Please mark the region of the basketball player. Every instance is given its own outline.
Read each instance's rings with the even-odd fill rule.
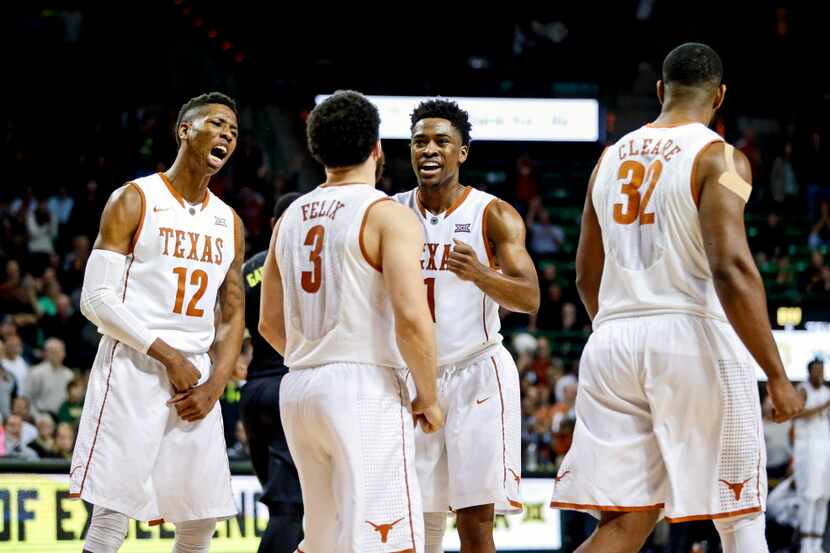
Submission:
[[[260,500],[269,508],[269,523],[261,538],[258,553],[291,553],[302,539],[303,506],[299,478],[287,445],[278,410],[280,383],[287,372],[282,358],[258,333],[259,309],[248,308],[245,315],[247,327],[251,334],[253,353],[248,369],[247,382],[241,389],[240,414],[249,443],[252,463],[263,490]],[[247,306],[256,306],[260,304],[262,269],[268,250],[255,254],[243,266]],[[276,203],[271,221],[272,228],[285,210],[300,194],[288,193],[281,196]]]
[[[578,552],[637,552],[663,512],[669,522],[713,519],[726,553],[766,552],[763,512],[766,494],[765,455],[754,361],[769,375],[768,387],[779,421],[793,417],[804,403],[788,381],[771,334],[763,286],[746,241],[742,212],[751,188],[748,160],[706,127],[725,98],[720,57],[708,46],[688,42],[670,52],[663,63],[663,79],[656,84],[662,112],[655,122],[630,133],[605,151],[592,175],[585,204],[577,256],[577,287],[595,328],[582,356],[573,444],[557,474],[552,506],[600,513],[600,526]]]
[[[794,473],[797,492],[801,500],[800,510],[801,553],[820,553],[827,520],[828,501],[830,501],[830,423],[828,419],[828,408],[830,408],[830,391],[824,384],[824,363],[817,359],[810,362],[808,366],[809,376],[808,382],[801,384],[798,389],[805,401],[805,409],[795,417],[793,423],[795,436],[794,445]]]
[[[374,188],[383,165],[378,111],[364,96],[352,91],[339,91],[314,108],[306,125],[310,152],[326,168],[326,182],[290,205],[275,228],[263,271],[259,332],[283,355],[290,372],[282,379],[280,409],[287,441],[299,473],[305,510],[305,537],[296,550],[307,553],[384,552],[423,552],[423,523],[414,460],[413,412],[427,431],[439,430],[444,420],[437,404],[435,338],[418,263],[423,246],[422,229],[411,213]],[[397,372],[404,367],[411,368],[418,394],[411,407],[406,389]]]
[[[168,170],[131,181],[111,194],[101,219],[100,231],[86,266],[81,302],[83,313],[103,334],[92,370],[71,466],[71,494],[95,505],[84,548],[89,553],[117,552],[127,533],[128,518],[151,522],[165,520],[176,525],[175,553],[207,552],[216,520],[235,515],[220,408],[217,403],[240,353],[244,323],[244,294],[241,271],[244,253],[243,225],[233,210],[208,190],[209,182],[233,153],[237,142],[237,114],[234,100],[216,92],[195,97],[181,107],[174,131],[179,147],[175,162]],[[217,300],[220,310],[217,330],[213,324]]]
[[[446,430],[431,434],[416,432],[416,463],[424,501],[427,553],[441,552],[448,509],[455,511],[462,553],[495,552],[492,533],[495,510],[502,513],[522,512],[518,485],[521,477],[520,396],[518,372],[512,357],[501,344],[499,305],[516,312],[536,313],[540,300],[537,272],[525,246],[525,226],[522,218],[511,206],[489,194],[459,183],[459,170],[469,154],[471,126],[467,112],[453,102],[438,99],[421,103],[411,114],[411,161],[419,186],[394,198],[415,212],[427,237],[420,263],[437,332],[439,375],[439,402],[446,415]]]

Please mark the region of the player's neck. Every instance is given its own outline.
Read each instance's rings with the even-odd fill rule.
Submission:
[[[195,204],[203,202],[208,189],[210,175],[206,175],[202,172],[190,167],[178,156],[173,164],[164,174],[173,186],[188,203]]]
[[[326,181],[320,186],[327,187],[342,186],[359,184],[376,186],[375,167],[365,163],[359,166],[344,168],[326,168]]]
[[[428,211],[434,214],[439,214],[448,210],[463,193],[466,187],[462,185],[459,181],[455,180],[446,184],[433,187],[429,187],[419,186],[416,191],[421,206]]]
[[[708,126],[712,116],[712,112],[711,108],[703,108],[687,104],[666,101],[659,116],[652,124],[658,126],[675,126],[692,123],[699,123]]]

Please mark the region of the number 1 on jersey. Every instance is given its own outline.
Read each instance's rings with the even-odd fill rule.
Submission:
[[[642,163],[632,160],[628,160],[620,165],[617,175],[618,180],[624,181],[620,191],[627,196],[627,204],[624,208],[622,203],[614,204],[613,218],[616,223],[624,225],[631,224],[639,218],[641,225],[653,224],[655,220],[655,212],[645,213],[651,198],[652,194],[662,173],[662,164],[661,160],[656,160],[646,168]],[[648,187],[641,200],[640,193],[640,188],[644,180],[648,182]]]
[[[311,293],[315,293],[319,291],[322,283],[322,258],[320,254],[322,250],[325,233],[325,228],[321,225],[314,225],[308,232],[304,242],[304,246],[313,246],[308,260],[313,264],[313,271],[303,271],[301,274],[301,285],[304,291]]]
[[[435,277],[429,277],[424,279],[424,282],[427,288],[427,298],[429,307],[433,322],[436,322],[435,315]]]

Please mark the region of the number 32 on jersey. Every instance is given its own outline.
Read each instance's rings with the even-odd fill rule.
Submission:
[[[655,223],[655,213],[647,211],[652,195],[662,173],[663,164],[660,160],[656,160],[646,167],[643,163],[633,160],[627,160],[620,165],[617,174],[617,178],[621,183],[621,194],[627,195],[627,204],[615,203],[613,207],[613,217],[615,222],[622,225],[630,225],[639,219],[640,225],[649,225]],[[645,192],[641,197],[640,190],[644,182],[648,185]]]

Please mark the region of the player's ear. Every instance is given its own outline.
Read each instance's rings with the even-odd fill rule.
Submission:
[[[182,121],[179,125],[177,131],[180,143],[184,141],[187,137],[187,133],[191,125],[191,121]]]
[[[720,108],[724,100],[726,92],[726,84],[721,84],[718,88],[716,93],[713,107],[715,111]]]
[[[372,155],[373,159],[377,160],[383,157],[383,152],[381,142],[380,140],[377,140],[371,152],[371,157]]]
[[[459,153],[458,160],[459,164],[463,164],[466,160],[468,156],[469,152],[469,144],[465,145],[462,145],[459,149]]]
[[[665,89],[664,84],[662,80],[658,80],[656,84],[656,93],[658,100],[658,101],[662,106],[664,99]]]

